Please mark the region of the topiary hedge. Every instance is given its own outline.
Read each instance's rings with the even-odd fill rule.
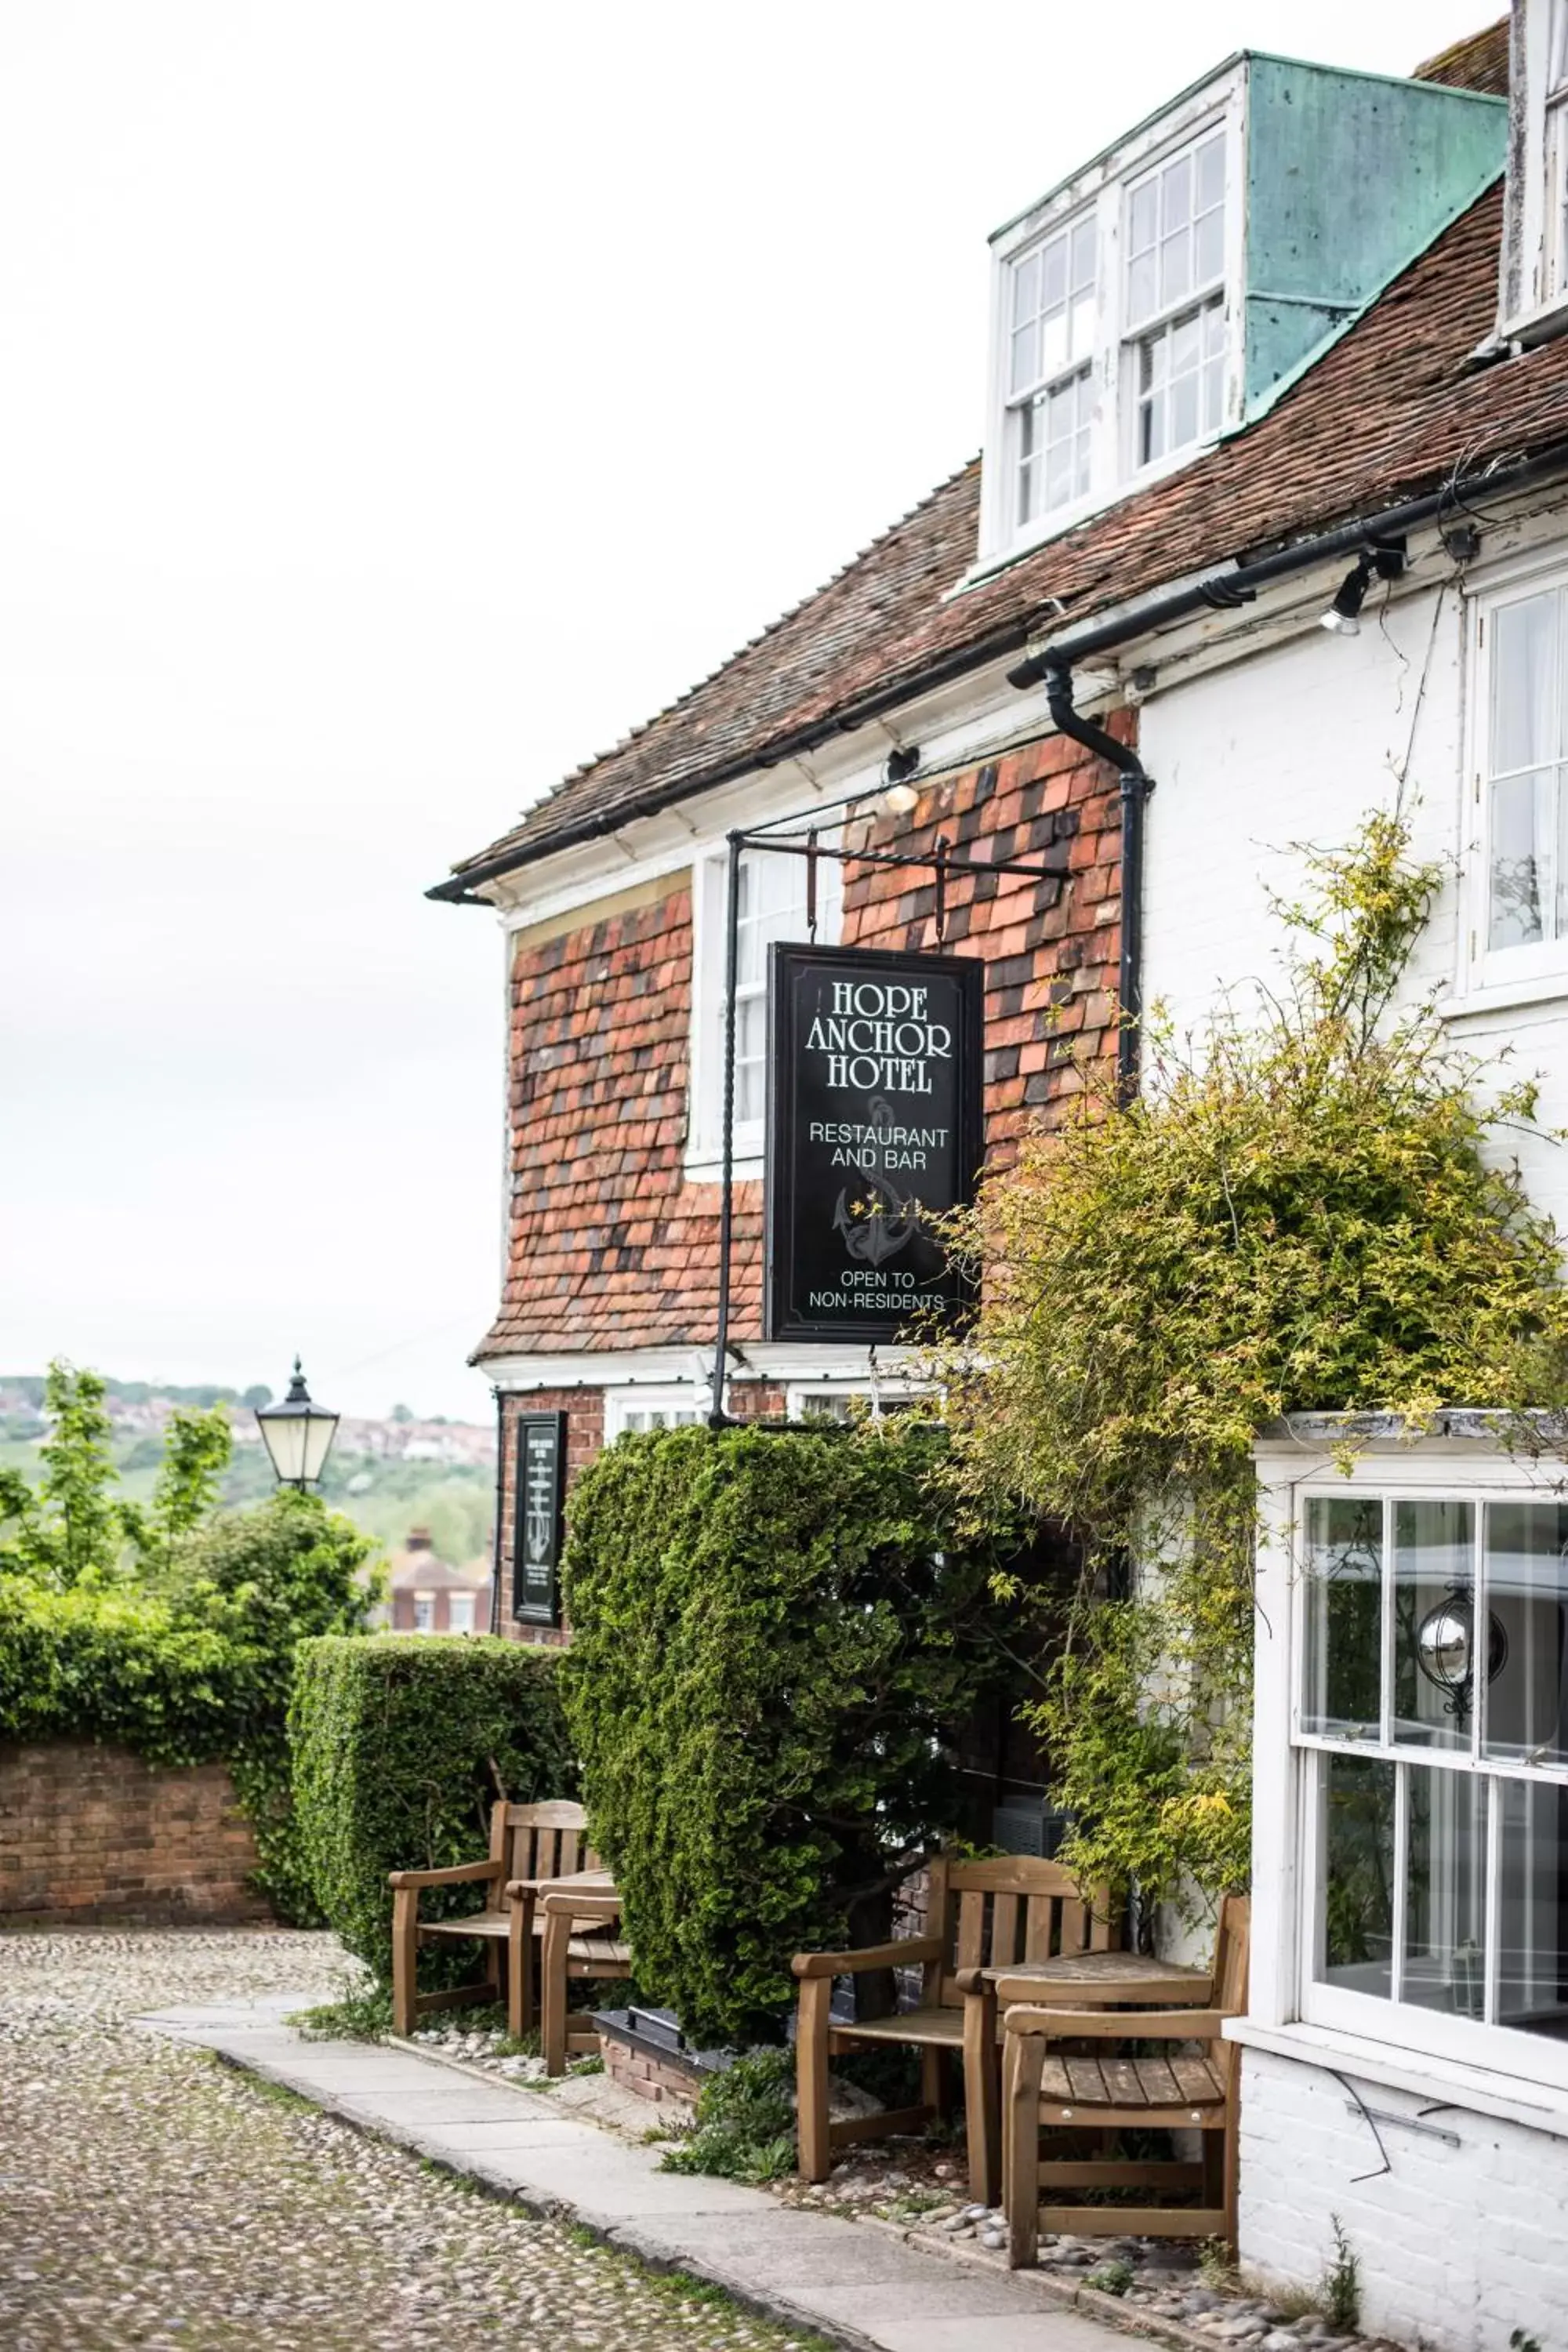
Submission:
[[[489,1810],[499,1795],[519,1802],[574,1795],[576,1779],[558,1692],[558,1652],[490,1638],[377,1635],[365,1640],[320,1639],[301,1646],[289,1718],[295,1800],[308,1869],[319,1907],[342,1939],[386,1984],[391,1972],[389,1873],[396,1868],[444,1868],[478,1858],[487,1850]],[[478,1908],[481,1891],[469,1885],[425,1895],[421,1912],[431,1917]],[[472,1954],[459,1950],[447,1960],[457,1977],[472,1973]],[[427,1963],[438,1973],[443,1955]]]
[[[563,1585],[574,1639],[563,1662],[563,1692],[598,1847],[616,1871],[642,1991],[676,2008],[687,2031],[706,2042],[767,2037],[793,1993],[789,1960],[796,1949],[842,1944],[853,1912],[863,1933],[916,1854],[957,1817],[962,1790],[946,1740],[1000,1669],[988,1573],[1014,1529],[996,1526],[962,1540],[940,1471],[945,1439],[934,1426],[900,1422],[856,1429],[680,1429],[625,1438],[584,1469],[571,1501]]]

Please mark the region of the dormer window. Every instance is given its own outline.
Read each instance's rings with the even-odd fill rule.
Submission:
[[[1218,129],[1131,184],[1127,199],[1127,311],[1135,399],[1134,464],[1142,467],[1218,432],[1222,425],[1226,348],[1224,289],[1226,141]]]
[[[1426,80],[1400,81],[1249,53],[1235,57],[1055,187],[994,235],[988,422],[977,570],[984,572],[1063,531],[1259,417],[1412,258],[1480,195],[1504,165],[1508,105],[1497,97]],[[1563,88],[1564,157],[1568,165],[1568,88]]]
[[[1515,123],[1506,185],[1498,327],[1502,338],[1539,341],[1568,326],[1568,0],[1517,0],[1510,42],[1510,96]]]
[[[1012,295],[1009,347],[1008,433],[1014,452],[1016,521],[1020,528],[1088,493],[1089,488],[1097,280],[1096,232],[1092,216],[1080,218],[1026,252],[1011,265]]]

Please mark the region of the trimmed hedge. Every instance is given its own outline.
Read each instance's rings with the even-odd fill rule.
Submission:
[[[1005,1675],[990,1571],[1017,1538],[1014,1527],[961,1526],[942,1474],[945,1434],[931,1424],[892,1423],[858,1429],[679,1429],[624,1438],[585,1468],[573,1495],[563,1582],[574,1639],[562,1664],[567,1714],[579,1749],[596,1843],[616,1873],[642,1990],[673,2007],[701,2042],[771,2038],[793,1993],[792,1954],[843,1944],[851,1925],[873,1941],[893,1885],[958,1816],[963,1794],[949,1742],[982,1692]]]
[[[499,1796],[519,1802],[573,1796],[577,1783],[557,1689],[558,1652],[491,1638],[383,1634],[362,1640],[323,1638],[301,1644],[289,1720],[295,1800],[315,1901],[340,1938],[386,1984],[391,1975],[391,1870],[447,1867],[479,1858],[487,1851],[489,1809]],[[478,1890],[470,1884],[425,1895],[421,1912],[432,1918],[476,1908]],[[472,1954],[427,1955],[431,1976],[439,1974],[443,1956],[456,1979],[472,1973]]]
[[[76,1738],[122,1745],[155,1764],[176,1767],[220,1760],[227,1764],[255,1835],[259,1863],[252,1880],[283,1918],[304,1927],[320,1925],[302,1864],[289,1782],[286,1720],[297,1644],[301,1637],[360,1627],[373,1594],[357,1578],[372,1543],[314,1497],[283,1492],[255,1508],[226,1516],[191,1537],[180,1580],[163,1590],[101,1574],[63,1589],[0,1565],[0,1738],[23,1742]]]

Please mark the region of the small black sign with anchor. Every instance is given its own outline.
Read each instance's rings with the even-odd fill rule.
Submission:
[[[929,1215],[972,1201],[982,1152],[983,969],[977,959],[775,944],[770,950],[764,1337],[769,1339],[869,1344],[914,1339],[933,1318],[955,1325],[971,1305],[972,1292],[929,1227]]]

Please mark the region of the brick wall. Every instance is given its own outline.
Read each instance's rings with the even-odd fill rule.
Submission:
[[[1363,2330],[1446,2352],[1496,2352],[1517,2328],[1546,2347],[1568,2343],[1568,2241],[1562,2220],[1568,2204],[1568,2140],[1443,2103],[1329,2072],[1249,2049],[1243,2053],[1239,2232],[1241,2262],[1274,2281],[1315,2286],[1333,2252],[1331,2216],[1338,2215],[1362,2266]],[[1400,2128],[1398,2116],[1457,2137],[1459,2144]],[[1377,2136],[1353,2105],[1351,2084],[1378,2116]]]
[[[220,1764],[178,1769],[155,1767],[121,1748],[75,1743],[0,1748],[0,1924],[185,1924],[259,1920],[270,1916],[266,1903],[244,1885],[258,1859],[249,1827],[238,1810],[227,1769]]]

